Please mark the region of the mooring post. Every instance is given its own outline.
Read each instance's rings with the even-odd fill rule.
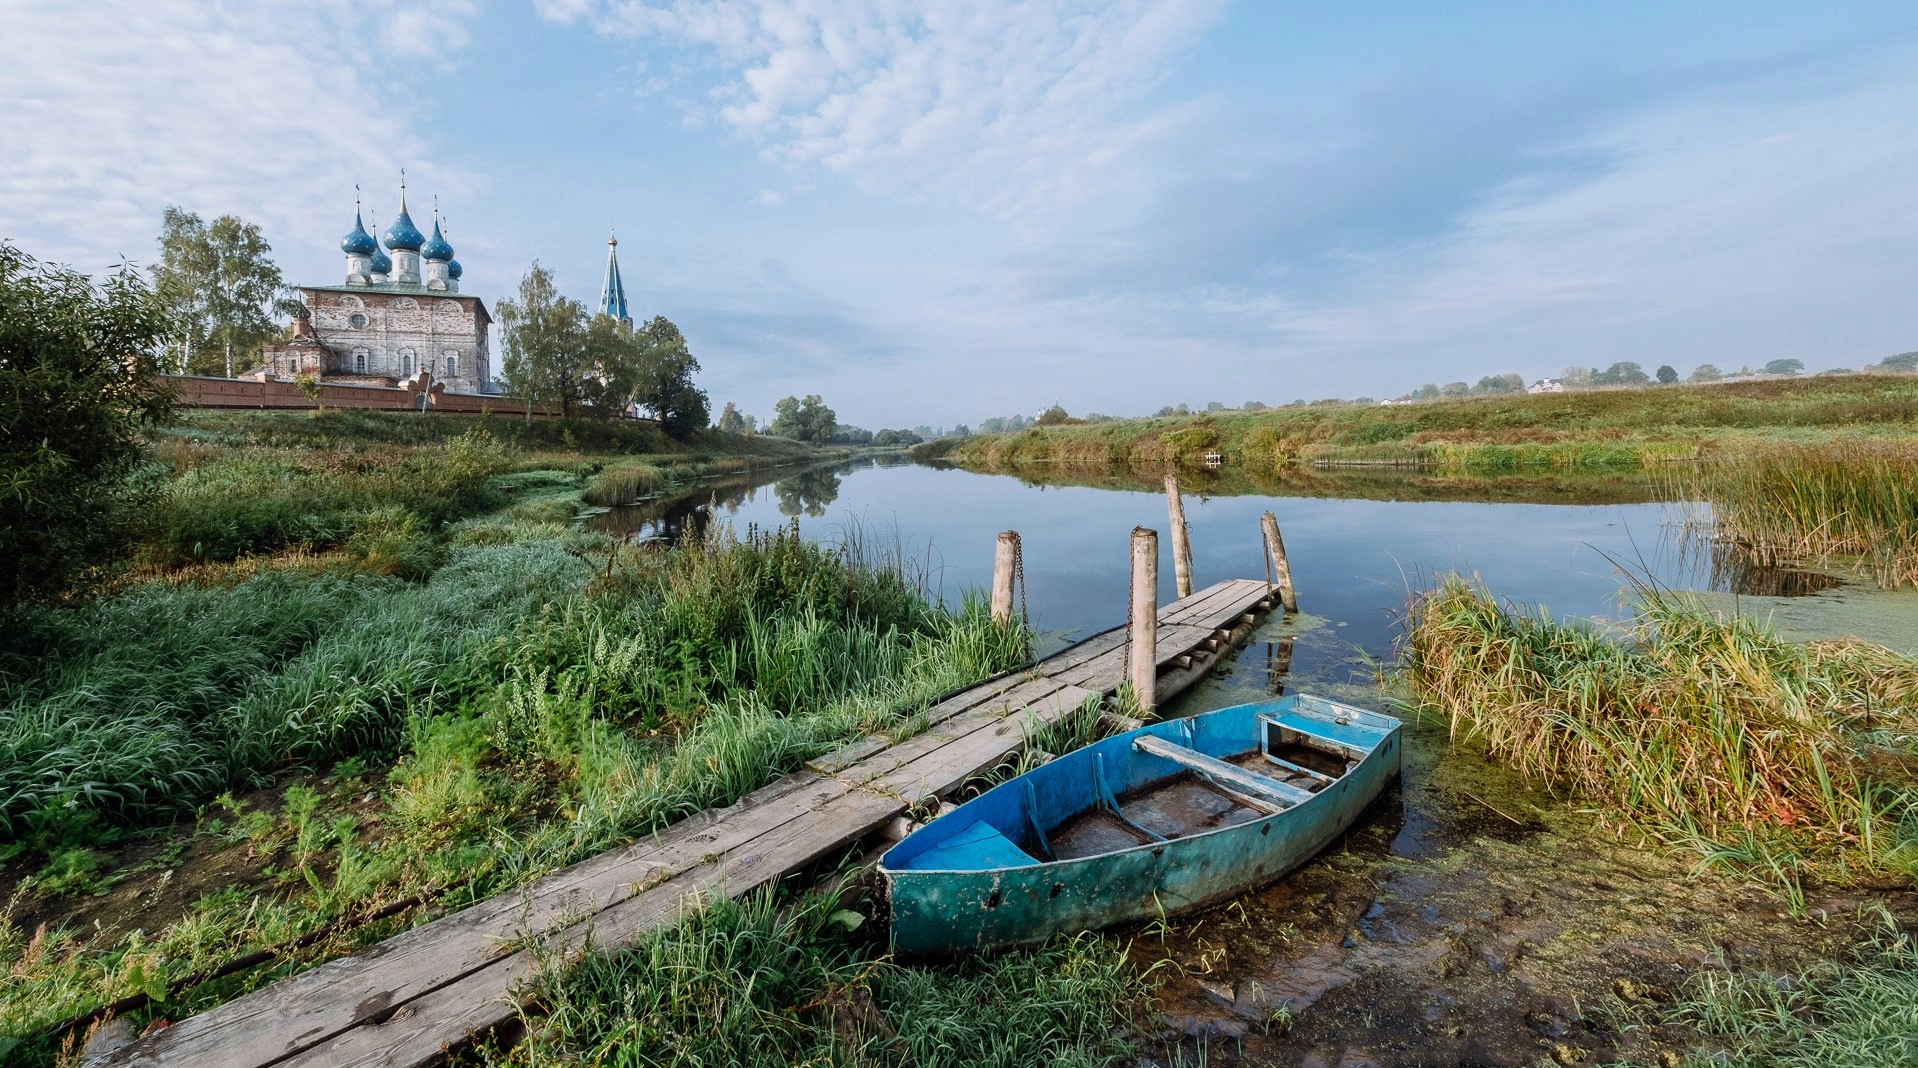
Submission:
[[[1191,549],[1177,474],[1169,471],[1165,477],[1165,484],[1168,506],[1177,594],[1181,598],[1190,596],[1193,590]]]
[[[1283,606],[1287,611],[1297,612],[1296,595],[1277,519],[1273,512],[1266,511],[1261,520],[1267,553],[1272,571],[1271,578],[1275,583]]]
[[[1129,679],[1141,714],[1154,711],[1157,674],[1156,641],[1157,617],[1158,539],[1156,531],[1136,526],[1131,538],[1131,611],[1128,653]]]
[[[1008,530],[998,534],[992,585],[991,604],[991,614],[994,621],[1002,625],[1009,624],[1013,607],[1014,582],[1021,550],[1020,537],[1016,531]]]

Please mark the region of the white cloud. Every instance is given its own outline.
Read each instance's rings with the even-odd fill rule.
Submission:
[[[151,260],[162,207],[172,203],[210,214],[232,212],[264,225],[271,240],[324,241],[344,217],[354,181],[369,183],[368,205],[389,214],[397,168],[408,165],[417,191],[429,190],[440,177],[420,158],[423,144],[410,125],[411,107],[432,71],[443,69],[466,43],[472,0],[447,0],[427,9],[390,0],[372,5],[343,0],[318,3],[166,0],[102,0],[81,4],[46,0],[9,3],[0,48],[0,203],[0,236],[12,237],[37,256],[97,271],[124,257]]]
[[[999,216],[1026,219],[1084,202],[1131,181],[1134,166],[1188,111],[1143,106],[1146,97],[1223,12],[1224,0],[981,0],[927,4],[891,0],[535,0],[540,13],[555,22],[586,22],[605,34],[651,40],[709,54],[722,72],[697,109],[757,142],[767,158],[799,172],[816,167],[845,175],[866,192],[944,200]]]

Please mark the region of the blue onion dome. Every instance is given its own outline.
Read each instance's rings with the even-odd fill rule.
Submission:
[[[369,270],[373,274],[390,274],[393,268],[392,261],[385,251],[376,247],[373,254]]]
[[[359,213],[356,211],[355,228],[343,238],[340,246],[344,254],[358,256],[372,256],[378,249],[378,243],[365,228]]]
[[[454,255],[454,251],[452,247],[445,239],[438,221],[436,217],[434,224],[434,230],[432,236],[420,248],[423,259],[430,261],[450,261]]]
[[[459,280],[464,270],[455,258],[447,260],[447,268],[448,278],[455,281]]]
[[[384,242],[387,249],[394,251],[418,251],[424,242],[424,236],[415,225],[403,205],[400,212],[384,235]]]

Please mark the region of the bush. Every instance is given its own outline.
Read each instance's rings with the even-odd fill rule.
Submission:
[[[124,544],[143,491],[133,478],[142,461],[138,432],[166,417],[169,407],[156,354],[169,326],[157,299],[131,267],[123,267],[98,288],[79,272],[43,266],[9,244],[0,243],[0,473],[0,612],[24,598],[59,594]]]

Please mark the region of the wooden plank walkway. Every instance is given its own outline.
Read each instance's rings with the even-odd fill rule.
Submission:
[[[102,1064],[150,1066],[215,1065],[243,1068],[316,1065],[403,1068],[442,1063],[447,1052],[514,1019],[513,989],[532,975],[538,961],[591,944],[602,949],[629,945],[707,896],[744,894],[860,841],[921,802],[946,794],[1020,749],[1028,732],[1116,691],[1124,675],[1124,627],[1071,646],[1024,672],[976,686],[935,706],[924,731],[903,739],[869,737],[722,808],[699,813],[644,840],[589,858],[522,888],[474,905],[175,1024],[113,1053]],[[1272,606],[1272,593],[1262,580],[1228,580],[1164,608],[1158,635],[1159,701],[1194,683]]]

